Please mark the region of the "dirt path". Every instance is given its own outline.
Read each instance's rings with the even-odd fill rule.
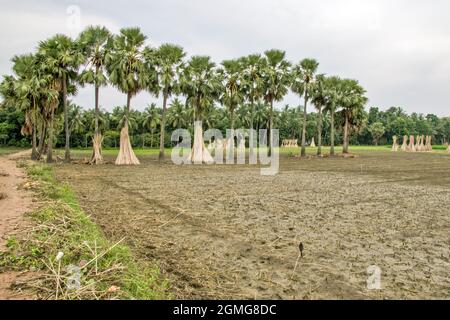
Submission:
[[[5,250],[7,236],[16,232],[24,227],[25,222],[23,218],[24,213],[32,208],[32,198],[30,193],[18,187],[26,183],[26,176],[22,169],[18,168],[16,164],[16,160],[29,154],[29,151],[24,151],[12,155],[0,157],[0,251]],[[15,272],[4,272],[0,274],[0,300],[33,299],[28,295],[18,294],[11,290],[11,285],[27,275]]]

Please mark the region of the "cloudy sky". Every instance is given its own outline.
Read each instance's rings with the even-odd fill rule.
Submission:
[[[434,113],[444,116],[450,115],[450,21],[450,1],[446,0],[272,0],[198,0],[94,1],[80,0],[62,1],[0,0],[0,74],[10,73],[11,66],[10,59],[15,54],[31,52],[36,46],[38,41],[58,32],[76,36],[79,30],[75,28],[78,9],[80,9],[80,27],[95,24],[104,25],[116,33],[122,27],[139,26],[149,39],[148,44],[154,46],[167,42],[182,45],[189,54],[208,54],[218,63],[223,60],[275,48],[286,50],[288,59],[294,62],[306,57],[315,57],[320,63],[320,73],[358,79],[368,91],[369,105],[385,109],[391,106],[401,106],[409,112]],[[101,105],[110,111],[113,106],[125,104],[126,98],[111,87],[101,92]],[[93,88],[86,87],[74,100],[82,106],[92,108]],[[140,109],[155,99],[146,94],[141,94],[133,100],[133,106]],[[290,93],[282,104],[297,105],[299,99]]]

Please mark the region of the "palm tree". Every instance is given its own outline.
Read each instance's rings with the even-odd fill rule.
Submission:
[[[250,106],[250,133],[249,140],[255,139],[253,138],[254,120],[254,116],[255,102],[257,102],[262,98],[263,92],[262,70],[263,62],[261,55],[257,54],[253,54],[243,58],[242,59],[244,65],[243,76],[243,80],[245,88],[245,92]],[[250,144],[249,154],[251,159],[254,154],[254,145]]]
[[[55,81],[59,82],[61,92],[64,111],[65,145],[65,161],[70,163],[70,135],[69,130],[68,107],[67,99],[69,88],[69,80],[76,79],[78,68],[82,61],[82,53],[77,49],[77,44],[68,37],[64,35],[56,35],[56,36],[40,43],[38,50],[39,54],[43,57],[45,66],[48,72],[53,75]]]
[[[15,56],[12,60],[13,64],[13,70],[16,76],[5,77],[2,87],[2,94],[5,100],[5,105],[13,107],[23,111],[25,120],[21,131],[22,135],[27,136],[32,135],[32,159],[37,160],[39,156],[37,151],[36,140],[37,110],[36,100],[38,99],[39,91],[39,83],[36,77],[35,58],[31,55],[23,55],[21,56]]]
[[[194,117],[196,121],[201,121],[203,111],[212,105],[217,98],[218,100],[221,84],[216,74],[215,65],[208,56],[194,56],[189,61],[181,77],[181,85],[182,91],[188,98],[187,102],[194,107]],[[195,126],[194,135],[194,143],[192,152],[189,160],[196,163],[211,162],[213,161],[210,155],[204,146],[203,139],[202,126]]]
[[[154,132],[159,125],[161,125],[161,116],[159,112],[154,103],[151,104],[151,105],[144,110],[144,120],[143,124],[144,128],[146,128],[150,130],[151,136],[151,148],[153,148]]]
[[[269,132],[270,130],[269,139],[269,154],[272,154],[273,146],[273,132],[272,134],[273,126],[273,105],[275,101],[281,101],[287,93],[291,80],[289,69],[290,69],[290,63],[285,60],[285,52],[277,49],[273,49],[265,52],[265,57],[262,69],[262,73],[263,77],[262,80],[264,91],[263,95],[265,100],[269,105],[270,109],[269,120]]]
[[[42,124],[39,144],[38,149],[39,155],[43,155],[46,145],[47,147],[47,155],[46,159],[47,163],[53,163],[53,142],[55,125],[54,121],[56,112],[60,102],[60,95],[62,84],[60,80],[53,75],[51,67],[46,64],[49,62],[44,50],[39,52],[35,55],[36,63],[39,67],[38,72],[42,80],[40,83],[40,88],[39,105],[41,109]],[[47,135],[47,142],[44,141]]]
[[[183,65],[183,58],[186,56],[183,50],[180,46],[169,44],[162,44],[159,48],[156,54],[156,65],[158,77],[158,89],[162,92],[163,98],[163,106],[161,122],[159,161],[164,159],[164,144],[167,104],[168,100],[174,92],[179,92],[179,81],[180,75]]]
[[[81,107],[77,105],[73,104],[69,104],[69,126],[70,134],[75,133],[82,133],[85,129],[85,125],[83,119],[83,111]]]
[[[326,98],[324,92],[324,79],[325,79],[324,75],[318,75],[316,78],[316,82],[313,88],[312,93],[312,102],[317,110],[318,111],[317,128],[317,155],[320,156],[322,155],[322,136],[323,114],[323,108],[326,103]]]
[[[301,148],[301,157],[306,157],[306,137],[307,115],[307,106],[315,79],[315,74],[317,71],[319,65],[317,61],[313,59],[302,59],[293,69],[293,81],[291,89],[301,97],[302,95],[304,98],[304,103],[303,122]]]
[[[168,110],[168,112],[167,116],[169,124],[174,128],[180,129],[184,126],[186,126],[189,120],[187,118],[187,113],[183,103],[178,99],[176,97],[172,102]]]
[[[106,57],[109,52],[111,46],[112,36],[110,32],[104,27],[97,26],[95,27],[91,26],[81,33],[78,40],[86,64],[85,69],[80,75],[80,82],[82,85],[86,84],[93,84],[95,89],[95,118],[93,146],[93,154],[90,163],[93,164],[99,164],[103,163],[102,150],[102,140],[103,140],[99,126],[100,111],[99,102],[99,91],[100,87],[107,85],[106,68]]]
[[[121,131],[120,148],[119,154],[116,160],[116,165],[138,165],[140,163],[134,153],[130,142],[129,131],[129,121],[131,101],[132,97],[147,87],[150,81],[150,76],[146,69],[146,64],[143,57],[143,53],[146,37],[138,28],[126,28],[120,30],[120,34],[114,37],[112,49],[105,59],[110,82],[122,92],[127,95],[127,99],[124,124]]]
[[[46,86],[51,79],[49,76],[42,73],[41,68],[35,55],[27,54],[29,55],[16,56],[12,59],[13,65],[13,69],[15,76],[6,76],[2,84],[1,93],[5,100],[6,105],[17,108],[23,111],[25,116],[25,122],[22,128],[22,134],[32,136],[32,160],[39,160],[42,150],[37,148],[37,130],[38,122],[42,122],[42,128],[44,128],[45,123],[40,115],[42,109],[40,108],[41,100],[46,95]],[[44,143],[45,135],[41,131],[41,136],[39,142],[40,146]]]
[[[239,124],[241,127],[248,128],[252,127],[252,115],[250,110],[250,106],[247,104],[241,104],[237,111],[239,122]]]
[[[222,62],[223,68],[219,70],[221,78],[223,87],[223,91],[222,95],[220,99],[223,104],[227,107],[229,113],[230,119],[230,126],[232,139],[229,142],[230,145],[227,148],[228,157],[231,159],[234,157],[233,149],[234,151],[234,140],[235,116],[234,118],[235,111],[238,105],[242,103],[244,100],[242,76],[242,64],[240,60],[226,60]]]
[[[325,110],[330,112],[330,139],[331,144],[330,155],[334,155],[335,153],[334,146],[335,148],[335,125],[334,123],[335,119],[335,115],[336,109],[341,100],[342,96],[342,80],[336,76],[335,76],[324,79],[324,92],[326,103]]]
[[[260,103],[255,104],[255,109],[254,118],[256,126],[257,131],[262,128],[267,128],[268,123],[269,119],[268,118],[269,110],[268,106],[264,103]]]
[[[349,128],[351,119],[355,116],[360,109],[365,105],[368,99],[363,95],[367,92],[359,84],[357,80],[342,80],[342,90],[343,90],[341,98],[342,110],[344,118],[344,130],[343,153],[345,154],[349,152]]]

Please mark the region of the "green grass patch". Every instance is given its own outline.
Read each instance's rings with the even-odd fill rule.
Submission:
[[[4,155],[8,155],[11,154],[25,150],[25,149],[20,148],[16,147],[0,147],[0,156]]]
[[[158,268],[145,262],[135,260],[129,247],[124,244],[125,239],[115,242],[108,240],[97,225],[90,219],[80,207],[71,189],[67,184],[59,183],[54,176],[52,167],[44,165],[26,166],[27,173],[32,180],[31,186],[44,201],[44,205],[30,214],[32,225],[29,231],[9,239],[7,243],[8,252],[1,255],[1,269],[34,270],[43,275],[31,286],[37,289],[38,297],[45,299],[156,299],[167,298],[167,283],[161,276]]]

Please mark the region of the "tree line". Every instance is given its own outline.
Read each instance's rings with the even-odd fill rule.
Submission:
[[[30,136],[33,160],[46,156],[47,163],[53,161],[53,147],[65,146],[65,161],[70,161],[70,147],[93,146],[92,164],[102,164],[102,147],[120,146],[118,164],[137,164],[132,147],[160,146],[159,158],[164,159],[164,146],[170,146],[168,131],[175,128],[192,128],[194,120],[201,120],[206,128],[229,129],[240,127],[251,129],[278,128],[282,139],[298,138],[301,144],[301,155],[305,157],[307,142],[315,136],[320,156],[322,143],[330,145],[332,156],[336,142],[342,142],[346,154],[350,143],[363,144],[388,140],[391,134],[428,134],[428,128],[433,136],[448,141],[448,119],[440,119],[435,116],[407,115],[399,107],[382,112],[375,108],[365,111],[367,101],[365,89],[355,80],[318,74],[318,61],[307,58],[295,64],[287,60],[284,51],[273,49],[265,52],[225,61],[217,65],[207,56],[193,56],[188,59],[182,47],[171,44],[164,44],[157,48],[146,45],[147,37],[137,28],[125,28],[115,35],[102,26],[90,26],[75,39],[59,34],[39,43],[36,52],[13,57],[13,74],[4,76],[0,86],[0,94],[3,99],[0,114],[0,143],[26,145],[21,136]],[[111,113],[101,109],[100,90],[109,84],[124,94],[124,106],[118,106]],[[79,88],[90,85],[93,89],[94,110],[86,110],[71,103],[70,98],[76,95]],[[136,111],[131,108],[135,96],[143,90],[160,99],[160,106],[150,105],[143,111]],[[299,107],[276,108],[290,90],[299,96]],[[316,112],[308,112],[309,105],[313,105]]]

